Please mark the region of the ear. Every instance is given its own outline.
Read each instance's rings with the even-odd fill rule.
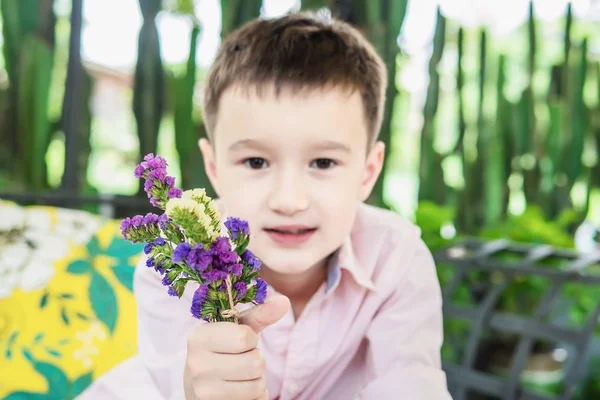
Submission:
[[[219,191],[214,150],[209,140],[205,138],[201,138],[198,142],[199,148],[202,154],[205,171],[208,177],[213,188],[219,197]]]
[[[360,201],[366,201],[370,194],[382,170],[383,166],[385,150],[385,143],[379,141],[374,144],[367,157],[363,178],[360,189]]]

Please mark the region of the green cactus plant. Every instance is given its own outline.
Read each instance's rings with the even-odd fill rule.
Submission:
[[[440,79],[438,68],[444,51],[446,31],[446,20],[438,8],[436,26],[434,37],[433,51],[429,63],[429,75],[430,83],[427,92],[423,113],[423,118],[424,122],[421,135],[420,160],[419,177],[420,175],[419,199],[429,199],[438,204],[443,204],[445,201],[445,196],[443,176],[443,172],[441,168],[441,157],[434,148],[435,136],[435,122],[438,109],[440,90]]]
[[[49,141],[50,129],[50,122],[48,114],[51,79],[54,62],[54,27],[56,23],[52,0],[25,0],[23,1],[3,1],[0,5],[3,17],[4,57],[10,85],[1,126],[2,132],[0,136],[8,146],[9,166],[11,174],[17,175],[25,188],[36,191],[46,188],[46,168],[44,160]]]
[[[161,0],[139,0],[140,7],[143,17],[143,23],[139,33],[138,44],[138,56],[135,69],[133,97],[133,108],[136,121],[141,154],[156,153],[159,130],[164,111],[164,98],[165,92],[163,63],[162,62],[160,44],[157,27],[155,21],[157,15],[161,8]]]
[[[260,16],[262,5],[262,0],[221,0],[222,20],[222,27],[221,36],[223,37],[235,30],[249,21]]]

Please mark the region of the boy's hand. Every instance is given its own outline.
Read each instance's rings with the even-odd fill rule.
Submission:
[[[284,296],[274,296],[261,305],[255,307],[241,317],[239,325],[227,322],[201,324],[188,336],[187,355],[184,376],[184,389],[187,400],[215,400],[219,399],[236,400],[269,400],[264,373],[266,363],[256,348],[259,338],[259,333],[265,328],[281,319],[290,308],[290,300]]]

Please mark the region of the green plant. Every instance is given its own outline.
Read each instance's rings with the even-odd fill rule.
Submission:
[[[133,108],[137,126],[137,131],[140,147],[140,154],[156,153],[158,135],[164,110],[164,97],[165,93],[164,80],[164,73],[157,27],[155,21],[157,15],[161,9],[161,0],[139,0],[140,7],[143,17],[143,23],[139,33],[138,44],[138,56],[135,69],[133,97]]]
[[[49,96],[54,59],[54,30],[56,19],[53,9],[53,0],[24,0],[22,1],[4,1],[0,3],[3,21],[4,56],[9,82],[6,103],[0,125],[0,138],[7,146],[2,158],[6,162],[4,167],[30,190],[38,190],[46,187],[46,177],[45,156],[50,138],[50,121],[48,116]]]

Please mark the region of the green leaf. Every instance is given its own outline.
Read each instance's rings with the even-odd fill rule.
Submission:
[[[89,317],[84,314],[83,314],[79,312],[77,312],[76,315],[78,318],[84,321],[88,321],[89,319]]]
[[[68,316],[65,308],[63,307],[62,306],[61,313],[61,317],[65,324],[68,325],[70,324],[70,320]]]
[[[59,295],[59,298],[62,299],[70,299],[74,298],[74,295],[69,293],[63,293]]]
[[[46,307],[48,299],[49,299],[49,294],[47,293],[45,293],[42,297],[40,301],[40,308],[42,309]]]
[[[14,342],[18,336],[19,335],[19,331],[17,330],[12,333],[8,340],[7,347],[11,347]]]
[[[21,348],[23,356],[29,361],[29,362],[34,363],[35,361],[30,351],[24,348]]]
[[[34,343],[37,344],[42,341],[43,337],[44,339],[45,333],[43,332],[41,332],[37,334],[34,339]]]
[[[9,348],[7,348],[5,352],[5,357],[7,360],[11,360],[12,356],[12,350]]]
[[[115,275],[122,284],[131,291],[133,291],[133,277],[135,268],[129,265],[119,265],[115,267],[114,266],[113,271]]]
[[[62,354],[58,351],[57,350],[46,347],[45,350],[48,354],[54,357],[58,358],[62,356]]]
[[[106,251],[106,254],[112,257],[118,258],[122,260],[125,260],[131,257],[142,253],[143,249],[143,244],[133,244],[123,239],[119,238],[115,238],[111,243]]]
[[[91,372],[89,373],[81,376],[75,380],[71,389],[71,398],[75,398],[76,397],[84,391],[92,382],[92,374]]]
[[[48,393],[52,394],[54,398],[64,399],[68,398],[70,383],[68,379],[62,370],[51,364],[42,362],[37,362],[33,364],[36,371],[44,376],[48,383]]]
[[[92,279],[89,288],[89,295],[92,307],[93,310],[98,318],[104,323],[111,333],[113,333],[115,328],[117,316],[117,303],[115,294],[112,288],[105,278],[96,272],[92,273]]]
[[[8,395],[5,399],[6,400],[38,400],[36,399],[44,400],[48,400],[48,397],[49,398],[47,394],[36,393],[26,392],[15,392],[13,393]]]
[[[90,257],[93,257],[103,252],[102,251],[102,250],[99,242],[97,237],[96,236],[92,236],[87,245],[87,250]]]
[[[92,268],[90,264],[87,260],[77,260],[70,264],[67,269],[67,272],[78,275],[84,274],[88,273],[92,271]]]

